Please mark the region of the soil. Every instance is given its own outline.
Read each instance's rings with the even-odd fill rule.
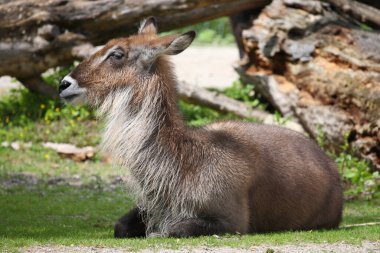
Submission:
[[[183,80],[190,84],[194,84],[206,88],[216,88],[221,89],[230,86],[233,82],[239,78],[239,77],[232,66],[233,63],[238,60],[238,48],[231,46],[225,46],[221,47],[211,46],[204,46],[202,47],[191,47],[180,54],[172,57],[172,60],[174,64],[179,81]]]
[[[147,253],[155,252],[164,253],[185,253],[189,252],[196,253],[201,253],[205,252],[210,253],[265,253],[277,253],[284,252],[288,253],[305,252],[313,253],[314,252],[329,252],[344,253],[349,252],[353,253],[376,252],[380,252],[380,241],[376,242],[370,242],[366,241],[359,245],[353,245],[345,243],[323,244],[291,244],[272,246],[274,245],[263,245],[253,246],[247,249],[226,247],[208,247],[204,246],[187,248],[176,250],[159,248],[151,249],[146,249],[136,252]],[[35,246],[21,249],[21,252],[35,253],[52,252],[62,253],[67,252],[80,253],[78,252],[89,253],[120,253],[131,252],[126,249],[118,248],[92,247],[72,246]]]

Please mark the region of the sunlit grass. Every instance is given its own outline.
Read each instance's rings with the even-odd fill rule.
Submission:
[[[247,247],[262,244],[282,244],[311,242],[316,243],[330,243],[344,241],[348,243],[357,244],[364,240],[371,241],[376,241],[380,232],[380,226],[365,226],[326,231],[309,231],[246,235],[230,235],[218,237],[205,237],[184,239],[160,238],[125,239],[121,240],[114,239],[112,227],[115,220],[126,212],[133,204],[125,190],[118,188],[111,191],[106,191],[87,188],[75,188],[64,186],[53,186],[39,185],[31,189],[20,187],[0,191],[0,211],[2,218],[0,222],[0,250],[12,250],[20,247],[38,245],[73,245],[96,246],[121,247],[136,250],[144,248],[155,248],[166,247],[171,248],[188,247],[201,245],[212,246]],[[356,201],[345,204],[343,225],[380,221],[379,201],[365,202]]]

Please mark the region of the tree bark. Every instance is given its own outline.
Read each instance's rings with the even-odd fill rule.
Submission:
[[[74,1],[60,0],[41,1],[37,0],[2,0],[0,4],[0,76],[9,75],[26,82],[30,79],[37,80],[43,72],[50,68],[72,63],[76,58],[75,48],[87,43],[94,45],[99,45],[114,37],[125,36],[137,30],[138,23],[144,18],[152,15],[157,17],[160,30],[164,31],[238,12],[246,9],[262,7],[271,0],[147,0],[143,1],[129,0],[78,0]],[[48,87],[40,84],[35,88],[36,83],[28,87],[39,92],[43,89],[47,94],[51,92]]]
[[[40,76],[36,76],[34,77],[25,79],[19,79],[20,82],[28,89],[32,92],[45,95],[51,98],[57,99],[58,97],[57,90],[56,88],[45,83],[41,77]]]
[[[363,157],[369,160],[376,169],[380,170],[380,39],[379,33],[363,30],[356,26],[354,21],[343,18],[331,10],[329,4],[318,1],[284,0],[274,0],[271,5],[267,6],[251,26],[242,33],[245,51],[249,58],[248,64],[244,63],[235,67],[244,81],[256,84],[256,90],[284,115],[291,115],[297,118],[312,137],[319,138],[324,132],[326,145],[335,150],[339,150],[346,137],[354,149]]]
[[[353,0],[323,0],[331,4],[342,11],[348,14],[352,14],[362,22],[368,22],[368,21],[380,27],[380,10],[376,9],[376,8]]]
[[[232,99],[222,94],[215,92],[206,90],[206,89],[186,83],[182,82],[178,84],[178,92],[181,98],[189,102],[209,107],[218,111],[231,113],[244,118],[255,118],[261,121],[265,121],[268,117],[272,117],[272,115],[264,111],[259,109],[255,109],[248,106],[242,102]]]

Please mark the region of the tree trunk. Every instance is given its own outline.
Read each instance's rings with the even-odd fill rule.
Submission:
[[[242,34],[245,51],[249,58],[248,64],[242,63],[236,68],[242,78],[247,82],[255,84],[257,91],[263,95],[272,105],[284,115],[291,115],[297,118],[312,137],[317,138],[324,132],[327,146],[339,150],[346,137],[351,145],[363,157],[369,160],[375,168],[380,169],[380,34],[355,26],[355,22],[342,17],[332,11],[329,4],[318,1],[286,0],[274,0],[271,5],[267,6],[253,23],[249,29],[244,30]]]
[[[271,0],[147,0],[143,1],[129,0],[78,0],[74,1],[60,0],[43,1],[39,0],[2,0],[0,4],[0,76],[9,75],[26,82],[30,79],[37,80],[44,71],[55,66],[70,64],[75,58],[75,48],[87,43],[98,45],[118,36],[125,36],[137,30],[138,23],[144,18],[151,15],[157,17],[160,30],[164,31],[203,21],[225,15],[229,15],[249,8],[261,8]],[[51,92],[48,87],[35,82],[30,86],[36,91]]]
[[[243,118],[255,118],[261,121],[266,121],[268,117],[272,119],[272,115],[262,110],[258,109],[253,109],[252,107],[248,106],[242,102],[232,99],[222,94],[213,91],[209,91],[205,89],[188,83],[180,82],[178,85],[178,92],[181,98],[189,102],[209,107],[218,111],[232,113]]]
[[[359,19],[360,22],[368,22],[368,21],[376,25],[376,26],[380,26],[380,10],[379,10],[374,7],[363,4],[354,0],[323,0],[327,2],[328,2],[345,13],[352,15]],[[379,6],[379,4],[376,5]]]

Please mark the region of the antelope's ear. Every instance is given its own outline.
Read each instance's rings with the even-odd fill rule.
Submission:
[[[142,21],[142,22],[139,29],[138,34],[157,34],[157,23],[155,18],[151,16]]]
[[[169,55],[175,55],[180,53],[190,46],[196,35],[197,34],[193,31],[190,31],[188,32],[178,36],[171,36],[172,40],[169,40],[164,49],[162,53]]]

